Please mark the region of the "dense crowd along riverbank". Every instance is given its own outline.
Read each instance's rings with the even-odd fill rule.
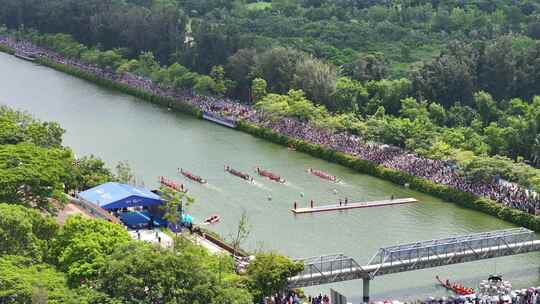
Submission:
[[[169,102],[168,106],[179,108],[176,104],[188,105],[194,113],[205,113],[214,117],[220,117],[227,122],[237,122],[242,121],[271,130],[276,133],[317,145],[350,155],[359,159],[369,161],[381,166],[401,171],[411,175],[459,190],[488,198],[505,206],[534,215],[540,214],[540,197],[524,188],[514,184],[500,182],[494,178],[491,182],[472,182],[464,177],[452,162],[423,158],[409,151],[399,148],[382,144],[366,142],[359,136],[343,132],[337,132],[319,128],[309,123],[292,118],[285,118],[277,120],[271,120],[262,112],[250,106],[225,98],[219,98],[197,95],[190,92],[179,92],[169,89],[160,87],[147,78],[129,73],[117,73],[113,70],[86,64],[37,46],[27,41],[18,41],[10,37],[2,36],[0,40],[0,45],[13,49],[16,53],[35,58],[44,58],[54,63],[68,66],[102,79],[108,80],[134,89],[165,98]]]

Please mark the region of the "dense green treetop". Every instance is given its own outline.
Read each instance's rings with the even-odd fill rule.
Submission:
[[[44,122],[37,120],[28,114],[26,113],[14,110],[6,106],[0,105],[0,145],[9,144],[15,144],[23,142],[31,143],[46,148],[53,147],[60,148],[62,141],[62,137],[65,131],[55,122]]]
[[[257,300],[261,300],[264,297],[273,295],[286,288],[288,282],[288,278],[297,274],[303,270],[303,264],[301,263],[295,262],[286,257],[273,253],[260,253],[256,255],[255,260],[250,263],[247,268],[247,273],[250,287],[253,294]]]
[[[54,256],[57,257],[57,263],[62,270],[66,272],[70,283],[74,285],[84,282],[94,280],[98,276],[101,269],[106,262],[110,254],[119,246],[131,240],[125,228],[119,225],[102,220],[96,219],[85,219],[79,216],[69,218],[56,236],[53,244]]]
[[[192,245],[187,245],[180,251],[163,250],[153,246],[139,242],[133,242],[121,247],[108,259],[98,280],[101,289],[112,296],[123,300],[129,303],[230,303],[245,304],[252,303],[250,294],[246,291],[230,285],[223,280],[219,281],[219,271],[225,272],[226,267],[221,270],[217,269],[208,261],[216,258],[197,250],[191,249]],[[220,275],[225,276],[224,272]]]
[[[22,206],[16,205],[0,204],[0,239],[0,255],[16,255],[28,257],[36,261],[40,261],[49,258],[49,251],[52,240],[58,230],[58,226],[51,217],[46,216],[33,209],[26,208]]]
[[[71,170],[74,159],[72,153],[68,150],[54,148],[48,149],[29,144],[24,143],[15,145],[0,145],[0,201],[11,203],[15,203],[38,208],[44,210],[52,211],[54,208],[48,199],[53,198],[60,201],[64,200],[63,192],[67,190],[66,186],[74,183],[74,175]]]

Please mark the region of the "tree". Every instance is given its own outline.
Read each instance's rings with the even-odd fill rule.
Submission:
[[[11,203],[15,203],[48,211],[54,211],[54,207],[48,199],[52,198],[62,201],[65,199],[63,192],[69,189],[65,186],[75,184],[75,177],[72,171],[72,165],[74,161],[71,151],[62,149],[46,149],[30,144],[19,144],[17,145],[8,145],[0,146],[0,201]]]
[[[350,64],[345,65],[344,69],[347,75],[356,80],[363,82],[374,80],[380,80],[385,78],[387,73],[387,67],[382,54],[378,53],[379,54],[369,54],[363,55],[359,57]]]
[[[294,276],[303,270],[303,263],[295,262],[289,258],[275,253],[259,253],[246,269],[246,273],[248,277],[248,285],[258,304],[265,297],[270,296],[282,291],[287,287],[288,282],[288,278]]]
[[[121,183],[133,185],[137,184],[136,183],[136,181],[129,164],[127,161],[119,161],[116,167],[116,180]]]
[[[488,93],[482,91],[474,94],[474,99],[477,110],[485,125],[486,125],[493,121],[497,119],[498,113],[497,105],[489,93]]]
[[[401,107],[401,100],[409,96],[411,88],[411,82],[407,79],[403,78],[401,79],[393,80],[369,81],[366,85],[369,94],[370,102],[368,103],[373,103],[374,100],[380,102],[375,105],[366,105],[366,112],[369,114],[373,114],[377,109],[379,105],[383,106],[388,114],[397,114]]]
[[[352,79],[348,77],[338,77],[336,84],[336,90],[331,99],[334,103],[329,108],[332,110],[347,111],[347,112],[351,111],[356,112],[363,108],[368,98],[368,93],[366,88],[359,82]]]
[[[439,104],[435,102],[434,102],[429,105],[429,116],[431,120],[435,123],[440,126],[442,126],[446,124],[447,117],[446,116],[446,110]]]
[[[130,236],[122,226],[102,220],[96,219],[86,219],[78,216],[68,218],[65,224],[56,237],[53,245],[54,253],[59,268],[67,273],[68,280],[71,285],[77,285],[83,282],[95,280],[106,262],[110,254],[119,246],[131,240]]]
[[[287,92],[292,86],[297,64],[297,63],[304,58],[305,54],[299,51],[289,48],[274,48],[257,55],[255,58],[255,65],[253,68],[252,72],[255,77],[261,78],[266,80],[270,91],[283,94]]]
[[[418,119],[429,120],[429,113],[427,107],[427,102],[425,101],[418,102],[416,99],[409,97],[401,100],[401,108],[400,112],[401,116],[408,118],[412,120]]]
[[[37,263],[29,258],[18,256],[5,255],[0,257],[0,298],[0,302],[5,303],[25,304],[26,303],[55,303],[78,304],[123,304],[114,300],[92,288],[84,288],[70,289],[66,281],[65,274],[58,271],[50,265],[41,263]]]
[[[453,43],[449,45],[447,53],[442,54],[438,57],[434,58],[431,62],[424,64],[420,70],[413,73],[412,79],[414,91],[417,91],[419,99],[436,100],[444,106],[450,108],[457,100],[468,105],[472,104],[475,87],[476,76],[475,69],[477,65],[476,59],[477,55],[471,46],[461,44]]]
[[[258,102],[259,100],[267,95],[267,84],[265,80],[260,78],[254,78],[252,82],[251,89],[252,95],[252,99],[254,102]]]
[[[85,190],[107,182],[113,181],[114,177],[111,171],[106,167],[104,161],[92,155],[89,156],[85,156],[76,160],[75,162],[74,169],[75,170],[77,179],[75,188],[79,190]]]
[[[311,57],[304,57],[303,59],[297,62],[293,79],[291,85],[297,89],[300,89],[304,91],[309,99],[317,103],[322,104],[330,108],[335,108],[332,99],[332,95],[336,92],[337,71],[333,66]]]
[[[235,232],[231,236],[231,243],[233,247],[234,250],[233,255],[236,256],[238,251],[241,247],[242,243],[248,238],[251,230],[249,222],[245,209],[242,213],[240,218]]]
[[[500,128],[496,122],[491,122],[484,130],[484,134],[486,142],[490,148],[490,154],[504,154],[508,149],[508,143],[505,134],[506,133],[504,128]]]
[[[175,251],[164,249],[141,242],[132,242],[122,246],[116,250],[106,262],[98,281],[99,288],[106,293],[127,303],[177,303],[181,304],[198,303],[208,303],[212,304],[227,303],[247,304],[252,302],[251,297],[244,291],[238,289],[231,284],[237,276],[229,272],[230,280],[220,282],[217,278],[218,271],[216,258],[204,253],[192,245],[186,245],[183,250]],[[240,296],[236,299],[229,296]]]
[[[77,295],[67,287],[64,274],[57,271],[50,265],[42,264],[34,264],[31,259],[19,256],[0,256],[0,296],[0,302],[11,303],[77,303]]]
[[[15,144],[23,142],[32,143],[39,146],[47,148],[53,147],[57,148],[61,147],[62,137],[65,131],[55,122],[43,122],[34,118],[30,115],[19,111],[14,110],[6,106],[0,105],[0,144]]]
[[[199,94],[208,94],[212,91],[215,86],[215,81],[209,76],[200,76],[196,78],[193,90]]]
[[[183,192],[177,191],[165,186],[160,187],[160,192],[165,201],[161,208],[164,212],[164,219],[173,224],[178,224],[180,221],[185,209],[191,205],[195,200],[187,194]]]
[[[254,49],[239,49],[234,55],[230,56],[227,60],[226,70],[227,76],[233,80],[237,85],[238,92],[240,96],[248,96],[247,92],[249,88],[252,84],[254,80],[251,70],[255,63],[255,58],[258,52]]]
[[[0,204],[0,239],[0,255],[16,255],[29,257],[36,261],[41,261],[48,258],[51,243],[58,230],[58,226],[51,217],[42,214],[35,210],[16,205]]]
[[[218,65],[220,66],[213,66],[210,74],[214,82],[213,84],[212,91],[219,96],[223,96],[227,91],[228,90],[226,78],[225,80],[225,72],[223,66]]]

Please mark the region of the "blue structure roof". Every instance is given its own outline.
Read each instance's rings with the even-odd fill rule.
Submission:
[[[85,200],[95,204],[107,210],[115,209],[138,206],[144,206],[159,205],[163,203],[163,201],[160,197],[149,190],[115,182],[109,182],[87,190],[83,192],[79,193],[79,197]]]

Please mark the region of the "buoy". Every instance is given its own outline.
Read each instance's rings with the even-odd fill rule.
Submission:
[[[272,196],[270,195],[266,198],[270,201],[272,200]]]
[[[300,197],[304,197],[304,193],[302,191],[300,194]]]
[[[336,196],[338,193],[337,189],[333,189],[333,192]]]

